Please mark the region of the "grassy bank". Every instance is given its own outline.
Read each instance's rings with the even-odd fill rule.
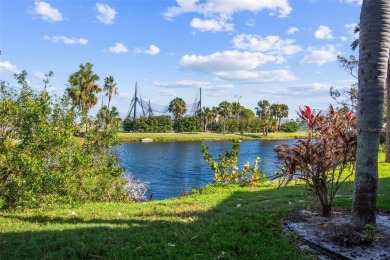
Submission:
[[[139,142],[146,138],[150,138],[154,140],[159,142],[170,141],[191,141],[214,140],[229,140],[241,138],[245,140],[251,140],[262,139],[266,140],[273,139],[287,139],[302,138],[306,137],[307,133],[306,132],[286,133],[269,133],[268,136],[264,136],[260,133],[246,133],[242,135],[238,134],[225,134],[225,135],[218,133],[205,133],[202,132],[198,133],[119,133],[118,135],[120,142]]]
[[[0,259],[48,258],[53,259],[75,258],[88,259],[159,259],[163,258],[174,259],[213,259],[217,258],[240,259],[300,259],[311,257],[308,253],[296,248],[294,236],[283,236],[281,219],[288,216],[290,210],[294,208],[313,208],[312,198],[302,194],[302,185],[285,187],[278,190],[274,183],[259,187],[249,187],[229,186],[221,187],[211,186],[194,191],[190,196],[179,199],[174,199],[137,204],[111,203],[100,203],[88,204],[73,208],[61,208],[43,211],[35,210],[27,210],[19,212],[0,211]],[[385,156],[381,153],[379,167],[380,173],[378,207],[390,210],[390,164],[383,162]],[[350,207],[352,202],[352,182],[348,182],[342,188],[340,198],[336,199],[336,205]]]

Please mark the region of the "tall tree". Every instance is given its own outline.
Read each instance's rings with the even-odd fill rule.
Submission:
[[[211,125],[211,132],[213,129],[213,123],[215,123],[217,118],[218,118],[218,107],[212,107],[211,110],[210,114],[209,112],[209,117],[208,119]]]
[[[203,107],[202,112],[202,114],[204,118],[204,131],[207,131],[208,125],[212,124],[216,119],[218,115],[218,112],[215,107],[211,108],[207,107]],[[211,129],[212,131],[212,126]]]
[[[226,128],[226,122],[227,118],[231,115],[232,111],[232,104],[226,101],[224,101],[220,103],[218,109],[218,113],[223,120],[223,133],[225,136]]]
[[[121,121],[121,118],[119,117],[119,113],[116,107],[114,106],[110,109],[107,108],[109,107],[104,106],[98,111],[97,115],[97,119],[100,120],[101,120],[101,127],[107,128],[110,126],[115,125],[119,125]]]
[[[96,82],[101,78],[92,71],[93,64],[87,62],[85,65],[81,64],[79,66],[79,71],[72,73],[69,77],[68,81],[70,85],[66,90],[72,100],[73,107],[79,108],[84,117],[87,115],[89,109],[96,105],[98,101],[96,94],[100,92],[101,90]]]
[[[271,114],[270,108],[270,104],[268,100],[261,100],[257,102],[258,107],[255,107],[256,113],[259,117],[260,119],[264,119],[269,117]]]
[[[240,118],[247,119],[251,119],[256,117],[255,113],[250,109],[243,107],[240,113]]]
[[[385,112],[386,124],[386,149],[385,162],[390,162],[390,95],[387,93],[390,93],[390,76],[387,76],[385,89],[384,90],[384,98],[385,96],[384,103]],[[351,49],[354,50],[359,46],[359,39],[355,39],[351,44]],[[354,31],[355,34],[360,33],[360,24],[359,24],[355,26]],[[387,75],[390,75],[390,59],[388,62],[387,71]]]
[[[116,84],[114,80],[113,76],[109,76],[104,79],[104,84],[103,91],[106,91],[106,96],[108,96],[108,110],[110,107],[110,105],[112,98],[113,95],[117,95],[119,94],[117,90]]]
[[[280,131],[281,121],[282,118],[288,117],[288,113],[289,109],[287,105],[285,104],[272,104],[270,107],[271,113],[275,120],[278,120],[278,131]]]
[[[231,109],[232,113],[235,117],[236,123],[238,123],[239,117],[240,111],[241,113],[242,108],[238,102],[235,102],[231,103]]]
[[[272,113],[270,104],[268,100],[261,100],[257,102],[258,107],[255,107],[256,111],[256,114],[259,116],[260,120],[260,125],[263,130],[263,135],[266,136],[267,136],[270,129],[272,129],[272,128],[276,121],[272,119]]]
[[[382,127],[383,106],[388,64],[390,44],[390,1],[386,0],[364,0],[362,6],[360,18],[359,61],[359,71],[358,78],[359,80],[357,130],[357,139],[356,170],[354,194],[351,223],[362,230],[366,224],[376,224],[376,211],[378,176],[378,150],[380,134]]]
[[[181,98],[177,97],[172,100],[169,105],[168,110],[170,112],[173,114],[175,120],[176,120],[182,117],[187,111],[186,105],[185,101]]]

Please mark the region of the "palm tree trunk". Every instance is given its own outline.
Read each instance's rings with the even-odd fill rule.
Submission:
[[[386,0],[364,0],[362,6],[360,18],[359,72],[358,76],[359,82],[357,130],[357,138],[356,171],[354,195],[351,221],[354,226],[358,228],[363,229],[366,224],[376,224],[376,211],[378,176],[378,153],[380,133],[382,128],[384,93],[384,88],[386,84],[386,78],[390,44],[390,1]]]
[[[386,119],[386,130],[385,128],[386,134],[386,149],[385,162],[390,162],[390,61],[388,62],[387,79],[386,90],[385,94],[386,100],[386,108],[387,112]]]
[[[109,95],[108,106],[108,110],[110,108],[111,96],[112,95]]]

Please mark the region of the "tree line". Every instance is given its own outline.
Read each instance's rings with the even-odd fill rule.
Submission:
[[[173,116],[170,121],[168,116],[158,116],[147,118],[139,118],[134,122],[130,119],[125,119],[123,125],[124,131],[149,132],[165,132],[169,131],[182,132],[191,132],[210,131],[222,133],[249,132],[257,133],[262,132],[266,137],[269,132],[280,131],[293,132],[297,131],[299,127],[296,122],[290,122],[283,128],[280,119],[288,117],[289,107],[285,104],[271,104],[266,100],[260,100],[255,108],[256,114],[250,109],[244,107],[237,102],[230,103],[226,101],[221,102],[218,107],[203,107],[197,111],[196,115],[192,116],[186,115],[186,103],[182,98],[178,97],[172,100],[169,105],[168,110]]]

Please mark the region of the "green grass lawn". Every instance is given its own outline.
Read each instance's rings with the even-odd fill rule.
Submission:
[[[156,141],[191,141],[214,140],[228,140],[237,139],[241,138],[246,140],[265,139],[286,139],[303,138],[307,136],[307,132],[283,133],[269,133],[268,136],[263,136],[262,133],[245,133],[244,135],[238,134],[225,134],[225,135],[218,133],[202,133],[204,132],[196,133],[122,133],[124,132],[118,134],[119,140],[121,142],[138,142],[145,138],[150,138]]]
[[[0,211],[0,259],[66,259],[70,258],[93,259],[213,259],[219,258],[238,259],[303,259],[313,257],[309,252],[300,250],[296,245],[296,237],[283,235],[282,219],[288,216],[290,210],[294,208],[303,208],[314,209],[313,198],[303,194],[302,185],[292,185],[277,189],[277,185],[269,183],[260,187],[218,186],[211,186],[193,191],[191,195],[183,198],[135,204],[129,203],[91,203],[72,208],[66,207],[47,210]],[[384,155],[381,153],[379,165],[380,174],[378,207],[390,210],[390,163],[384,163]],[[351,207],[352,183],[346,183],[341,190],[341,198],[336,199],[336,206]]]

